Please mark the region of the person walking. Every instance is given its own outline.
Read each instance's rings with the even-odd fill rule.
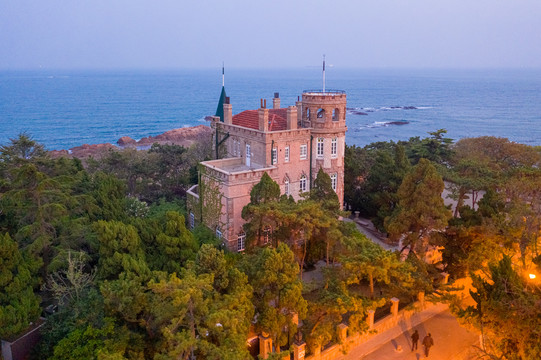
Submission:
[[[428,335],[423,339],[423,343],[425,354],[426,357],[430,356],[429,355],[430,346],[431,348],[434,344],[433,338],[432,338],[430,333],[428,333]]]
[[[411,334],[412,344],[412,351],[417,350],[418,346],[419,334],[417,330],[416,329],[412,335]]]

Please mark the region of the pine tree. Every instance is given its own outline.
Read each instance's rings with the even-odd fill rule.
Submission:
[[[442,230],[447,226],[447,222],[451,215],[449,210],[445,207],[441,195],[444,188],[443,180],[429,160],[421,159],[417,165],[406,175],[397,193],[399,199],[398,206],[392,215],[385,219],[385,226],[391,238],[397,240],[402,237],[403,250],[408,247],[412,253],[424,253],[427,248],[429,238],[432,232]]]
[[[476,304],[459,313],[461,317],[481,331],[483,338],[482,349],[493,358],[530,360],[539,359],[541,355],[541,344],[539,340],[541,336],[541,315],[538,307],[541,302],[541,291],[539,285],[534,283],[528,284],[527,280],[514,270],[509,256],[504,256],[499,262],[490,264],[489,269],[489,278],[473,275],[473,286],[476,290],[470,292]]]
[[[17,244],[7,233],[3,235],[0,233],[0,337],[4,338],[13,336],[19,334],[28,327],[30,323],[36,320],[40,314],[39,297],[34,294],[33,287],[37,282],[35,275],[38,264],[32,259],[19,251]]]
[[[300,320],[306,316],[307,304],[302,295],[302,283],[298,276],[299,268],[295,261],[293,252],[284,244],[280,244],[276,249],[268,248],[259,249],[257,253],[245,257],[245,266],[249,281],[254,290],[254,304],[256,308],[257,323],[256,324],[257,330],[266,332],[272,336],[274,344],[281,346],[287,344],[289,339],[297,330],[292,321],[293,316],[295,312]],[[284,328],[288,328],[288,333],[283,332]]]

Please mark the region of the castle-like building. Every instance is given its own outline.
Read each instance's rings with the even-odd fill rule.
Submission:
[[[222,88],[222,96],[216,116],[212,120],[215,139],[216,160],[206,161],[200,164],[199,184],[192,186],[188,192],[188,201],[189,223],[192,227],[201,222],[213,230],[225,246],[232,251],[243,251],[246,244],[246,236],[243,230],[244,221],[241,216],[243,207],[249,203],[251,188],[258,183],[265,172],[279,185],[282,194],[291,195],[298,201],[301,193],[309,191],[320,168],[329,175],[342,207],[344,195],[344,164],[346,121],[346,95],[344,91],[332,90],[305,90],[294,106],[281,107],[279,94],[275,92],[271,108],[267,108],[265,100],[261,100],[260,109],[248,110],[233,115],[232,104]]]

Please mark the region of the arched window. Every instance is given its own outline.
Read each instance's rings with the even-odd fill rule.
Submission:
[[[330,177],[331,181],[331,185],[333,190],[336,191],[337,187],[337,173],[332,173]]]
[[[336,109],[333,109],[332,118],[333,121],[339,121],[340,112],[338,108],[334,108]]]
[[[318,119],[322,119],[325,120],[325,110],[323,109],[318,109],[317,113],[317,117]]]
[[[336,158],[337,156],[337,137],[333,137],[331,141],[331,156],[332,158]]]
[[[286,178],[284,182],[284,191],[285,195],[290,195],[290,182],[289,178]]]
[[[242,232],[238,235],[237,242],[237,251],[240,252],[245,250],[246,234],[243,232]]]
[[[303,173],[303,175],[301,175],[299,183],[299,192],[301,192],[302,193],[307,191],[307,184],[306,177]]]
[[[324,138],[321,137],[317,139],[317,158],[323,158],[324,156]]]

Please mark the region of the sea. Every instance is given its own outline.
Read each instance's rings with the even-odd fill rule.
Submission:
[[[67,149],[84,144],[109,143],[115,144],[120,137],[127,136],[137,140],[143,137],[156,135],[172,129],[207,124],[206,116],[215,114],[222,85],[222,67],[214,69],[152,70],[64,70],[0,71],[0,145],[8,144],[9,140],[24,132],[50,150]],[[447,136],[455,140],[467,137],[488,136],[504,137],[512,141],[529,145],[541,145],[541,69],[478,70],[436,69],[429,70],[385,69],[344,69],[328,65],[325,75],[325,89],[346,90],[348,109],[346,119],[348,130],[345,138],[348,145],[364,146],[373,142],[407,140],[411,137],[428,137],[430,132],[446,128]],[[266,99],[270,108],[275,91],[279,93],[282,107],[293,105],[304,90],[323,90],[322,72],[318,66],[293,69],[225,69],[225,87],[235,114],[248,109],[258,109],[261,99]]]

